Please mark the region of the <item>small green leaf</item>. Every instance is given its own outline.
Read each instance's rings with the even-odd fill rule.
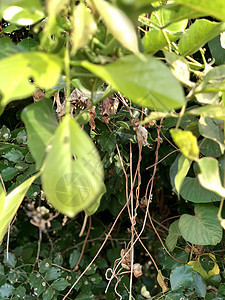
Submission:
[[[184,103],[184,97],[183,90],[179,82],[174,77],[169,69],[161,62],[150,56],[146,56],[146,61],[142,61],[134,55],[128,55],[115,62],[101,66],[89,63],[88,61],[83,61],[82,66],[86,68],[104,80],[111,84],[114,89],[118,90],[137,104],[146,107],[160,110],[180,108]]]
[[[173,269],[170,275],[170,279],[172,291],[177,289],[186,287],[191,283],[193,282],[193,271],[192,267],[187,265],[182,265],[184,266],[175,267],[177,268]]]
[[[179,227],[182,237],[187,241],[194,244],[201,245],[216,245],[221,241],[222,237],[222,228],[219,221],[218,222],[217,216],[218,208],[211,204],[195,204],[195,216],[184,214],[180,217],[179,223]]]
[[[44,100],[39,101],[28,106],[24,109],[21,116],[23,121],[25,124],[28,136],[28,144],[32,155],[36,162],[36,169],[40,168],[42,162],[47,150],[47,147],[56,129],[58,123],[53,112],[51,105],[52,105],[50,101],[46,99],[42,99]]]
[[[25,0],[20,0],[16,1],[10,0],[2,0],[0,5],[0,9],[2,17],[8,22],[24,26],[31,25],[32,25],[37,22],[44,18],[44,13],[42,9],[42,6],[39,0],[29,0],[29,3]]]
[[[52,283],[52,285],[51,286],[58,291],[63,291],[68,285],[69,287],[69,284],[66,280],[65,278],[60,278],[56,280]]]
[[[224,47],[221,46],[221,42],[220,38],[221,34],[219,35],[210,41],[208,43],[209,48],[212,56],[215,60],[215,64],[217,65],[221,65],[225,63],[225,51]]]
[[[139,53],[138,42],[138,40],[135,28],[131,21],[125,13],[121,10],[108,2],[107,2],[103,0],[93,0],[93,2],[96,8],[100,14],[103,20],[103,21],[108,29],[116,39],[120,42],[122,46],[133,52],[137,54]]]
[[[74,268],[77,263],[78,260],[80,256],[80,252],[79,251],[75,249],[70,255],[69,262],[71,270],[72,269]]]
[[[0,232],[0,241],[2,240],[7,229],[14,216],[20,205],[27,191],[32,183],[38,176],[38,174],[28,179],[16,188],[9,194],[5,197],[4,207],[3,208],[1,213],[0,214],[0,225],[1,223]]]
[[[178,49],[181,55],[185,56],[194,54],[197,51],[202,47],[209,41],[225,30],[225,23],[212,22],[208,20],[204,19],[200,19],[198,20],[197,20],[190,26],[185,35],[183,35],[179,41],[178,45]]]
[[[9,297],[13,294],[15,287],[11,285],[6,283],[0,287],[0,297],[3,299],[9,299]]]
[[[46,287],[46,283],[42,276],[37,272],[34,272],[30,274],[29,279],[29,283],[30,285],[33,289],[35,293],[39,296],[45,291]]]
[[[170,133],[175,143],[179,148],[183,155],[187,157],[188,159],[197,161],[199,157],[199,149],[197,143],[197,139],[193,134],[191,131],[187,131],[179,129],[172,129],[171,128]]]
[[[96,31],[97,30],[97,26],[93,16],[88,8],[81,2],[74,8],[73,21],[72,41],[73,43],[72,48],[72,52],[74,52],[88,44],[89,41],[92,36]]]
[[[21,161],[24,157],[24,156],[20,151],[16,150],[13,147],[11,150],[2,156],[3,157],[9,160],[9,161],[16,162],[14,163]]]
[[[56,130],[54,137],[50,146],[50,150],[46,156],[44,164],[44,170],[42,174],[42,179],[43,189],[49,202],[59,211],[71,217],[92,205],[105,191],[105,186],[103,182],[103,171],[101,161],[98,153],[92,141],[84,131],[80,127],[74,119],[67,115],[64,118]]]
[[[114,150],[116,146],[116,140],[115,135],[116,134],[105,131],[100,135],[99,139],[98,137],[98,142],[104,152],[105,151],[112,153]]]
[[[45,89],[51,88],[56,84],[60,74],[61,68],[61,61],[56,55],[38,52],[27,52],[25,53],[19,53],[11,56],[0,60],[0,69],[6,70],[4,76],[0,82],[0,90],[2,94],[2,98],[0,102],[0,112],[1,114],[4,108],[9,102],[13,100],[25,98],[32,95],[36,88],[36,86]],[[9,85],[8,83],[12,83]]]
[[[200,117],[199,124],[199,131],[201,135],[214,141],[217,142],[220,147],[222,153],[224,153],[225,148],[224,141],[224,136],[222,128],[219,127],[222,125],[223,125],[223,121],[219,121],[211,118],[206,117]]]
[[[194,271],[193,278],[193,285],[192,285],[194,289],[196,294],[200,297],[204,298],[206,294],[207,290],[207,286],[204,279],[203,278],[199,273],[195,272]]]
[[[3,181],[7,182],[8,181],[12,180],[14,177],[20,173],[20,171],[15,168],[11,167],[8,167],[4,169],[1,173]]]
[[[8,267],[13,268],[16,266],[16,258],[14,254],[9,252],[7,256],[7,253],[4,253],[4,258],[3,263],[8,266]]]
[[[60,277],[62,272],[61,269],[55,267],[51,267],[46,273],[45,275],[45,279],[48,281],[54,280],[59,278]]]
[[[173,251],[176,246],[177,242],[179,236],[181,236],[181,234],[178,226],[179,220],[177,220],[171,224],[169,228],[169,233],[166,239],[166,244],[169,250],[169,251]]]
[[[209,105],[207,106],[203,106],[191,109],[186,113],[189,114],[194,115],[211,118],[222,119],[222,121],[225,117],[225,108],[219,105]]]
[[[178,161],[178,170],[174,180],[175,187],[179,196],[180,192],[180,190],[183,182],[189,170],[192,163],[192,160],[191,160],[187,158],[183,155],[181,155]]]

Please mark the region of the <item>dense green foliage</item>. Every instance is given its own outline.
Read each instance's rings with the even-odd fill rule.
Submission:
[[[225,299],[224,241],[225,215],[223,204],[225,196],[224,133],[225,109],[225,1],[182,0],[168,1],[140,0],[89,0],[85,1],[67,0],[1,0],[0,5],[1,30],[0,47],[0,111],[1,115],[0,134],[0,299],[121,299]]]

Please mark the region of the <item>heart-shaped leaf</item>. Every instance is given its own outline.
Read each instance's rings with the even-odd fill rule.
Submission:
[[[103,182],[103,169],[99,155],[93,143],[86,133],[84,132],[73,118],[67,115],[64,118],[56,130],[54,137],[51,143],[51,148],[45,159],[44,168],[42,175],[42,179],[43,189],[47,197],[47,199],[56,209],[70,217],[75,216],[78,212],[91,208],[94,204],[105,193],[105,186]],[[93,210],[91,209],[90,213],[93,213],[97,209],[96,205]]]
[[[218,208],[211,204],[195,204],[195,216],[184,214],[180,217],[179,223],[179,227],[182,237],[187,241],[194,244],[201,245],[216,245],[221,241],[222,237],[222,228],[219,221],[218,222],[217,216]]]

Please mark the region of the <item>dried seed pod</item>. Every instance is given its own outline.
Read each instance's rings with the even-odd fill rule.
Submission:
[[[133,272],[135,277],[137,278],[141,276],[142,276],[143,272],[142,271],[142,267],[139,263],[135,263],[133,266]]]
[[[128,249],[122,249],[120,254],[122,259],[121,264],[122,267],[128,270],[130,270],[131,262],[131,255],[130,251],[128,254]]]
[[[41,100],[45,97],[45,94],[41,89],[37,88],[33,94],[33,98],[34,102],[37,102]]]

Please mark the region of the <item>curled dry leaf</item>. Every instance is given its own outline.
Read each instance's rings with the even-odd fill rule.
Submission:
[[[143,272],[142,271],[142,267],[139,263],[135,263],[133,266],[133,272],[135,277],[137,278],[141,276],[142,276]]]
[[[37,102],[41,100],[45,97],[45,94],[41,89],[37,88],[33,94],[33,98],[34,102]]]
[[[148,136],[148,130],[147,132],[146,128],[139,124],[139,119],[135,119],[133,122],[133,128],[136,132],[138,139],[143,145],[149,146],[149,144],[147,140]]]
[[[102,103],[99,108],[101,110],[101,114],[104,118],[105,123],[108,123],[108,119],[111,113],[112,114],[116,114],[119,104],[119,100],[117,98],[111,97],[106,97],[102,102]]]
[[[127,249],[122,249],[120,254],[122,259],[121,263],[122,267],[128,270],[130,270],[131,264],[131,252],[128,253],[129,250]]]
[[[185,250],[186,253],[190,253],[192,252],[196,255],[198,256],[203,254],[204,252],[204,247],[201,245],[194,245],[191,247],[190,245],[186,245]]]

